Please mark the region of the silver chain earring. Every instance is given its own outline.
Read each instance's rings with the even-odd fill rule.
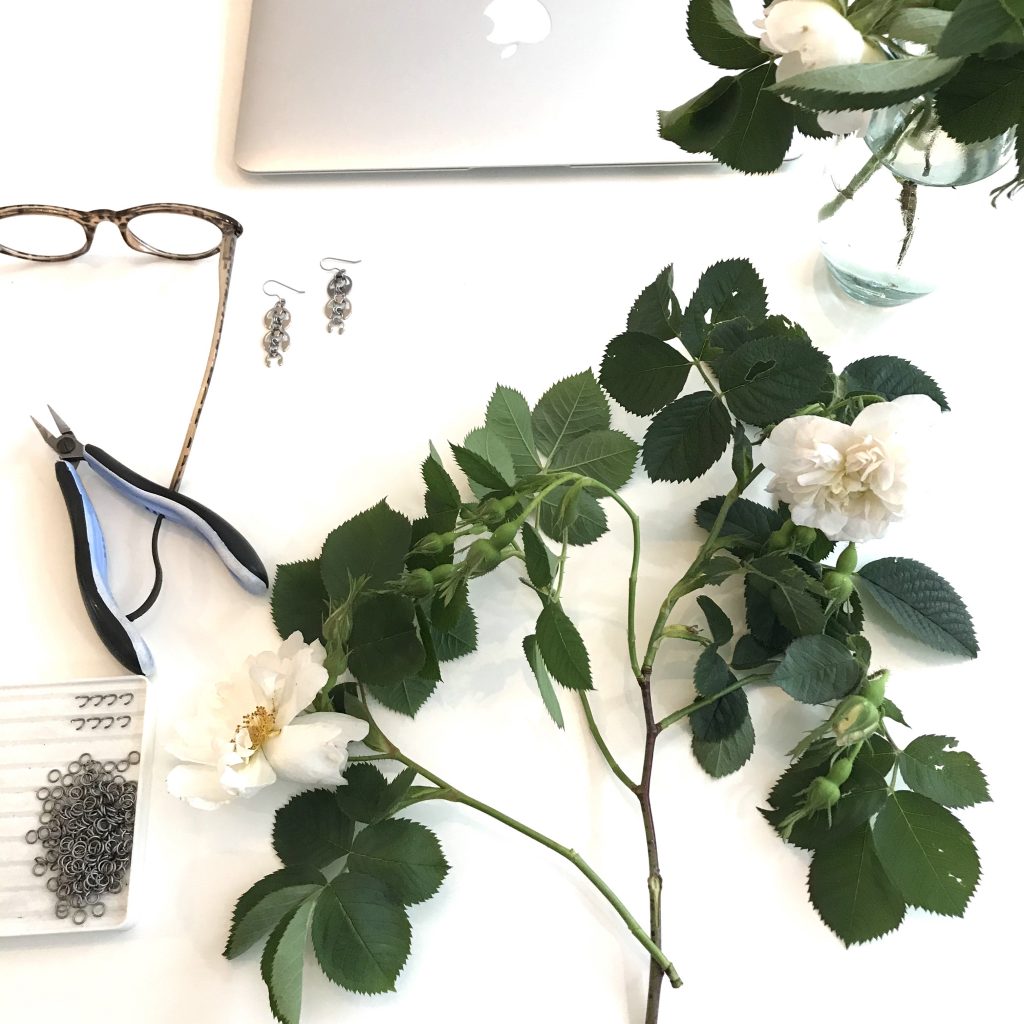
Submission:
[[[264,283],[263,290],[266,295],[274,297],[278,300],[265,315],[264,320],[267,331],[263,339],[263,345],[265,352],[265,364],[268,368],[275,358],[279,366],[283,365],[283,353],[290,346],[290,337],[286,329],[291,321],[291,313],[288,309],[284,298],[278,294],[267,290],[267,286],[273,284],[301,295],[305,292],[275,280],[269,280]]]
[[[325,258],[320,261],[321,270],[335,271],[327,286],[328,301],[325,307],[325,314],[327,318],[327,333],[336,328],[339,335],[344,332],[345,322],[352,312],[352,304],[348,297],[353,287],[353,281],[344,268],[335,268],[324,264],[333,263],[358,264],[361,260],[349,260],[338,258]]]

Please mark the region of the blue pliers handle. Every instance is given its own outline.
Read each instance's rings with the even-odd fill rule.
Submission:
[[[227,521],[198,502],[140,476],[95,445],[81,444],[67,425],[51,407],[50,411],[61,434],[57,438],[33,418],[42,436],[60,458],[54,469],[68,511],[72,532],[78,583],[89,617],[106,648],[129,672],[149,676],[154,668],[152,654],[139,631],[118,606],[109,586],[106,546],[102,528],[78,468],[83,462],[129,500],[160,516],[187,527],[208,542],[240,585],[249,592],[260,596],[268,590],[268,573],[250,543]]]

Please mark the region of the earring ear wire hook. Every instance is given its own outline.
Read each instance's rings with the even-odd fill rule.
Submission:
[[[349,264],[356,264],[361,263],[361,260],[353,260],[331,257],[325,257],[320,262],[321,269],[325,270],[338,269],[326,266],[325,263],[329,262]]]
[[[276,293],[270,292],[267,290],[267,286],[272,284],[277,285],[298,294],[305,294],[304,290],[298,289],[281,282],[274,279],[270,279],[265,282],[263,286],[264,293],[268,296],[283,300],[283,296]]]

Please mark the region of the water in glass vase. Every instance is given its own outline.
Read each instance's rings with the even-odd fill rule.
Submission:
[[[989,191],[959,187],[987,178],[1006,163],[1012,150],[1013,133],[981,143],[963,146],[941,129],[929,100],[918,101],[876,112],[864,139],[853,136],[838,140],[826,171],[825,199],[818,213],[820,249],[833,276],[842,289],[857,300],[877,305],[898,305],[932,292],[956,266],[959,258],[969,258],[973,211]]]

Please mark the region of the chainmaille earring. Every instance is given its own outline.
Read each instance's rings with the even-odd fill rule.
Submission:
[[[278,300],[265,315],[264,324],[268,328],[263,340],[265,354],[265,364],[268,368],[275,358],[279,366],[283,365],[283,353],[290,346],[290,337],[286,329],[291,321],[291,315],[282,296],[267,290],[267,285],[274,284],[300,294],[304,294],[303,290],[296,289],[281,282],[272,279],[265,282],[263,288],[265,294]]]
[[[327,286],[328,302],[325,307],[325,314],[327,318],[327,333],[336,328],[339,335],[344,332],[345,322],[352,312],[352,304],[348,297],[352,289],[353,281],[344,268],[335,268],[324,264],[333,263],[358,264],[362,261],[328,257],[320,261],[321,270],[335,271]]]

